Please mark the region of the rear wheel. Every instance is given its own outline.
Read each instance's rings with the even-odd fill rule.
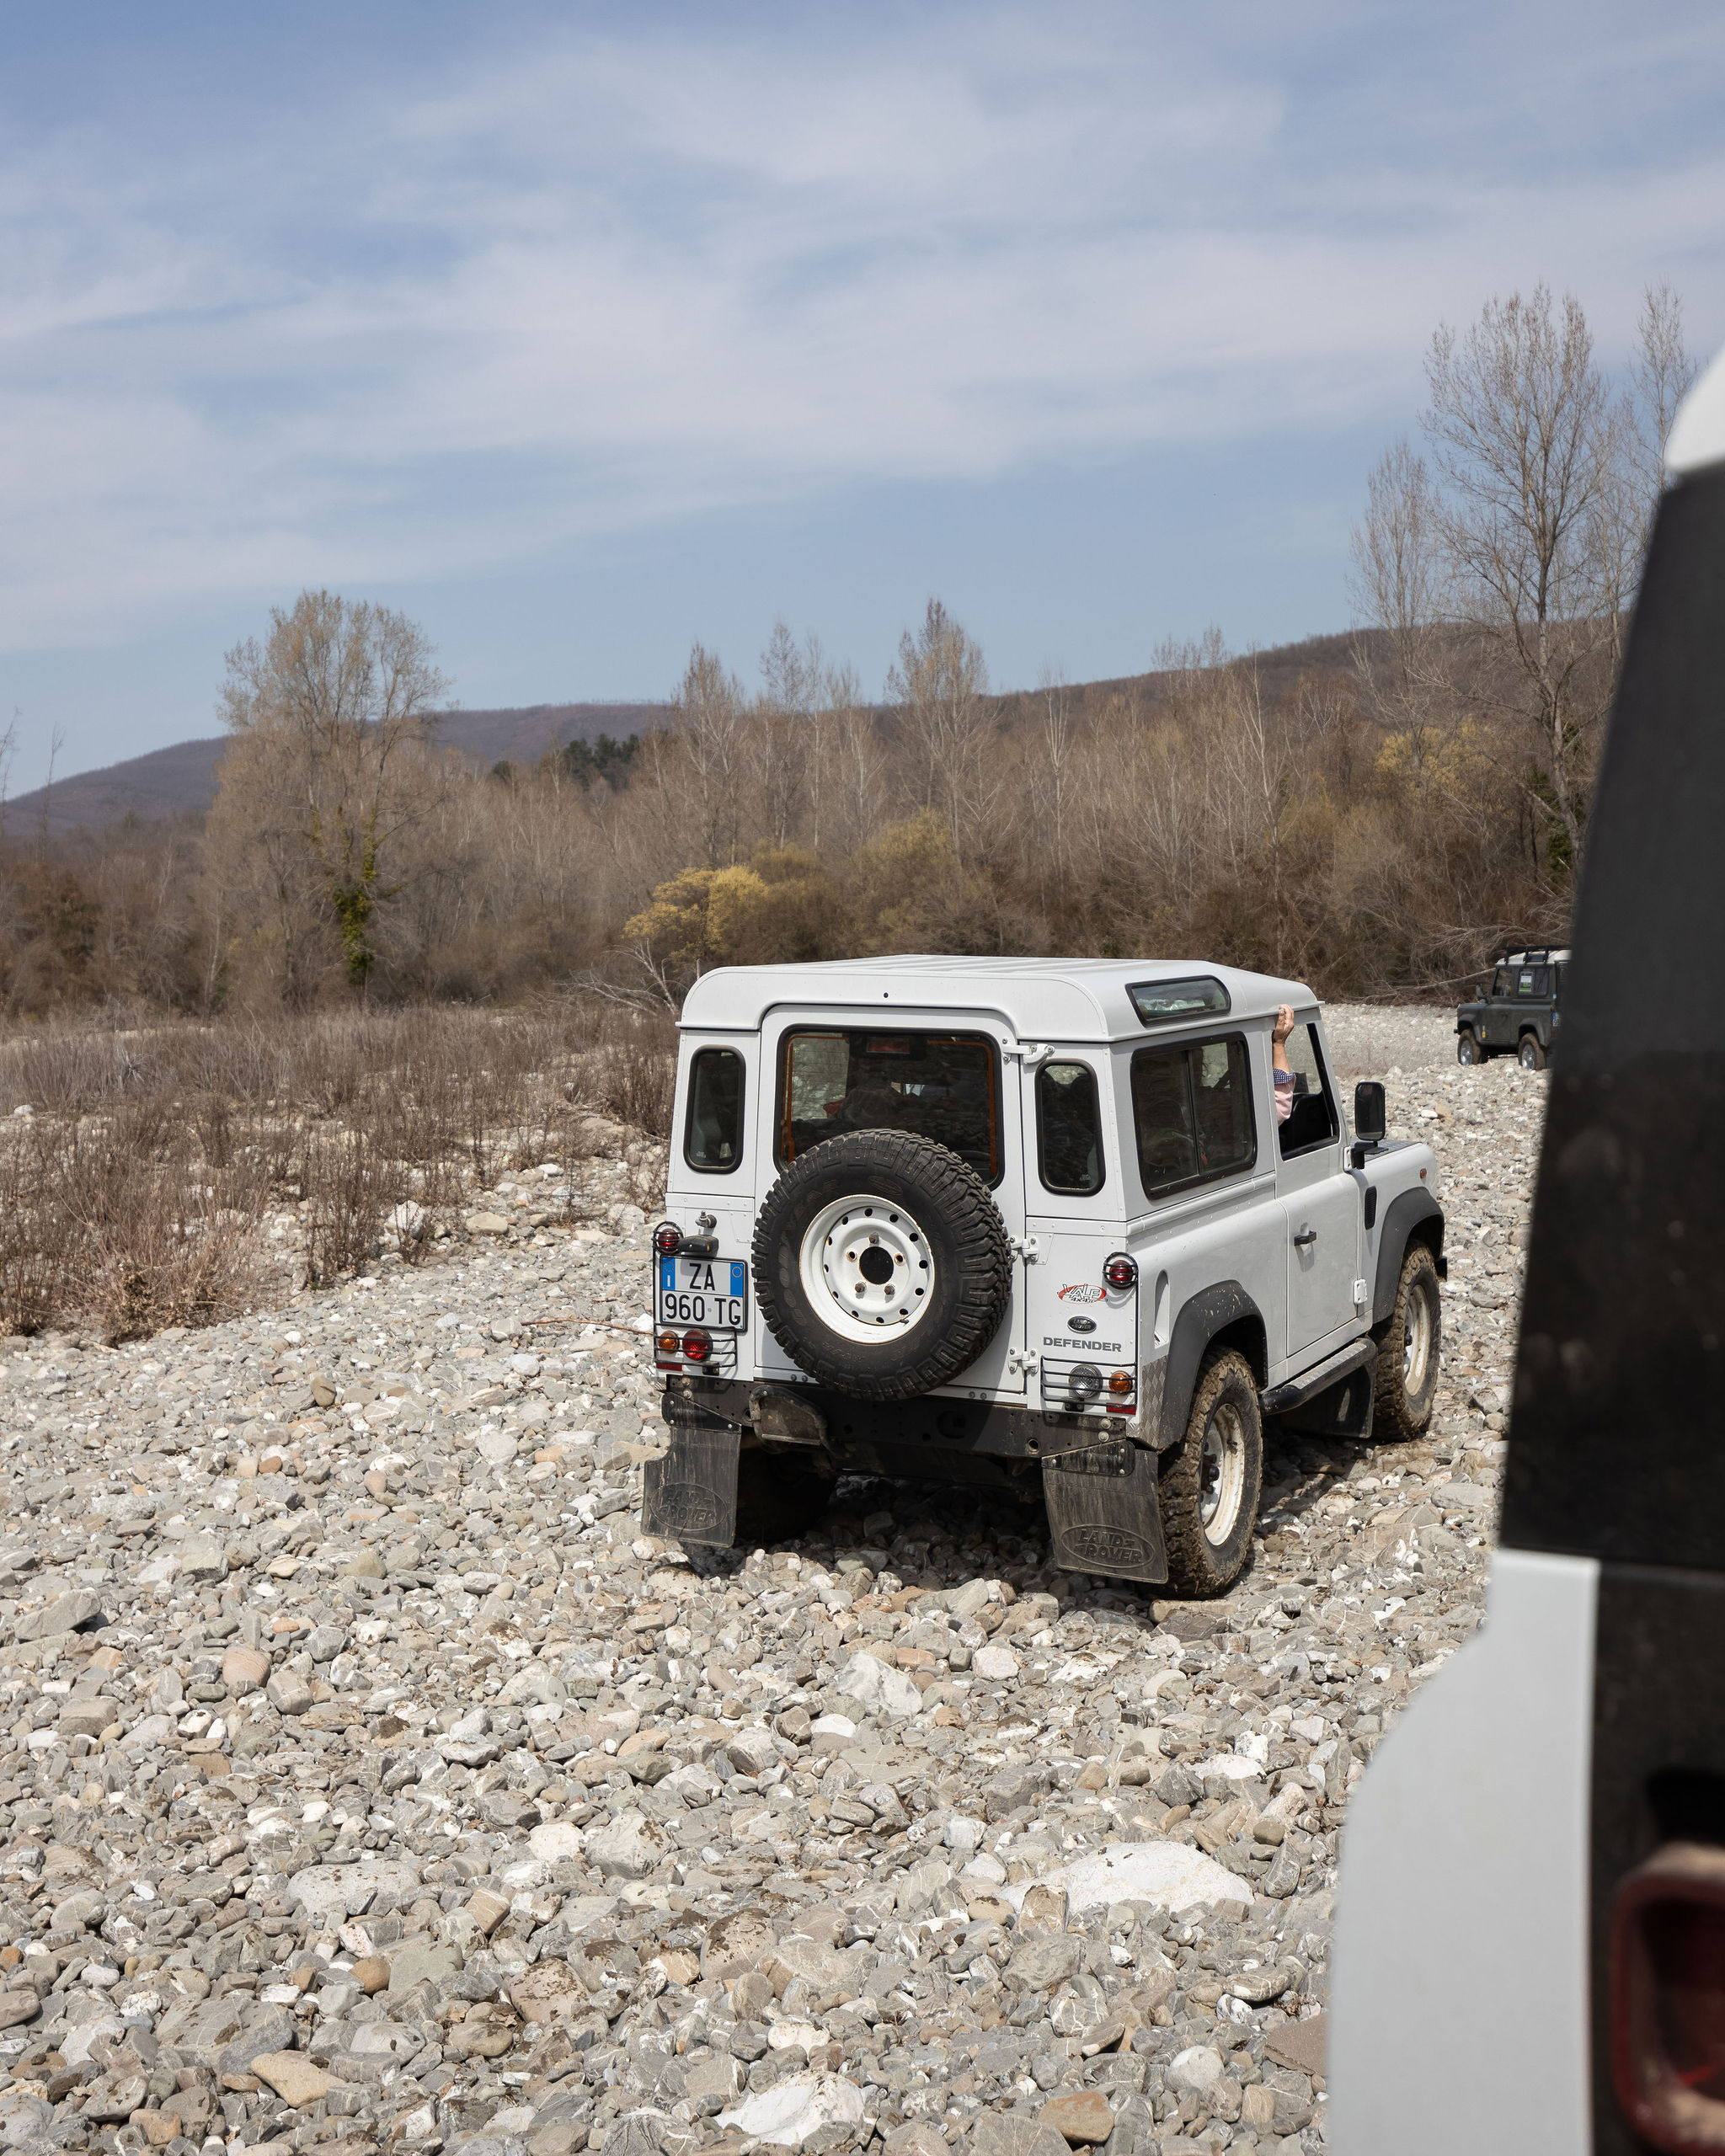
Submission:
[[[1413,1243],[1406,1253],[1391,1316],[1372,1331],[1380,1352],[1375,1369],[1375,1433],[1392,1441],[1410,1441],[1422,1435],[1429,1423],[1438,1380],[1441,1345],[1441,1299],[1435,1260],[1425,1243]]]
[[[1522,1034],[1518,1049],[1518,1061],[1524,1070],[1535,1071],[1546,1068],[1546,1054],[1536,1035],[1530,1033]]]
[[[1184,1438],[1162,1476],[1160,1499],[1171,1586],[1180,1593],[1206,1599],[1225,1593],[1240,1575],[1249,1553],[1262,1484],[1263,1437],[1257,1383],[1242,1355],[1229,1349],[1210,1358],[1200,1374]]]
[[[1470,1028],[1463,1028],[1458,1035],[1456,1053],[1458,1063],[1464,1065],[1477,1065],[1483,1060],[1483,1053],[1478,1036]]]

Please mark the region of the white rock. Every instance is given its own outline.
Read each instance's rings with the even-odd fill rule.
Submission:
[[[1217,1775],[1233,1780],[1247,1780],[1260,1777],[1263,1772],[1263,1764],[1249,1756],[1236,1753],[1229,1753],[1208,1758],[1188,1769],[1200,1781],[1206,1776]]]
[[[370,1863],[307,1867],[292,1875],[286,1886],[289,1897],[298,1901],[314,1921],[337,1927],[350,1914],[366,1907],[376,1893],[387,1891],[400,1897],[419,1883],[418,1865],[401,1860],[384,1860]]]
[[[476,1449],[483,1458],[494,1465],[506,1465],[514,1460],[520,1450],[519,1441],[510,1433],[494,1428],[486,1428],[480,1432],[476,1441]]]
[[[527,1838],[528,1844],[535,1857],[547,1864],[553,1864],[580,1855],[585,1845],[585,1838],[582,1829],[566,1821],[553,1821],[543,1823],[531,1830]]]
[[[788,2018],[774,2022],[766,2031],[769,2048],[778,2050],[800,2047],[807,2052],[825,2040],[824,2032],[816,2024],[804,2020]]]
[[[831,2124],[854,2125],[862,2119],[863,2102],[861,2087],[839,2075],[794,2074],[719,2114],[720,2128],[734,2127],[746,2138],[761,2140],[771,2147],[799,2147],[822,2127]]]
[[[900,1719],[920,1712],[922,1694],[909,1675],[867,1653],[859,1652],[842,1672],[834,1689],[840,1694]]]
[[[602,1876],[635,1880],[644,1878],[657,1866],[661,1853],[661,1844],[651,1822],[639,1812],[627,1812],[588,1833],[585,1849],[588,1860]]]
[[[1196,1849],[1178,1843],[1118,1844],[1047,1875],[1040,1884],[1065,1888],[1071,1913],[1133,1899],[1160,1904],[1172,1911],[1228,1900],[1250,1901],[1251,1889],[1240,1877]],[[1017,1908],[1032,1882],[1024,1881],[1006,1887],[1003,1897]]]
[[[1167,2086],[1178,2093],[1200,2094],[1210,2088],[1220,2076],[1224,2064],[1219,2052],[1209,2046],[1191,2046],[1176,2054],[1166,2068],[1165,2078]]]
[[[1003,1645],[991,1644],[976,1651],[973,1661],[973,1668],[978,1678],[992,1682],[1007,1681],[1017,1677],[1020,1667],[1017,1657],[1010,1648]]]

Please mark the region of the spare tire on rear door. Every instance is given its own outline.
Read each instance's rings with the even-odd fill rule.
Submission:
[[[913,1397],[948,1382],[973,1363],[999,1330],[1011,1289],[1011,1251],[1002,1219],[982,1178],[952,1150],[926,1136],[879,1128],[849,1133],[813,1145],[783,1173],[762,1203],[753,1242],[753,1273],[761,1314],[774,1338],[798,1366],[820,1382],[858,1398],[886,1401]]]

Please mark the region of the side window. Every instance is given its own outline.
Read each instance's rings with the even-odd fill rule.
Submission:
[[[741,1157],[745,1066],[740,1054],[730,1049],[710,1048],[697,1050],[691,1063],[685,1144],[686,1160],[691,1166],[703,1172],[726,1173],[734,1171]]]
[[[1053,1192],[1092,1195],[1103,1186],[1104,1169],[1098,1091],[1095,1073],[1087,1065],[1070,1061],[1052,1061],[1040,1067],[1035,1081],[1040,1175],[1044,1187]]]
[[[1257,1143],[1248,1059],[1243,1037],[1234,1035],[1208,1042],[1139,1052],[1133,1059],[1131,1081],[1135,1123],[1141,1176],[1147,1195],[1158,1198],[1249,1168],[1256,1160]]]
[[[1523,996],[1543,998],[1550,994],[1550,969],[1544,967],[1523,969],[1518,975],[1517,995]]]
[[[1279,1127],[1282,1157],[1289,1158],[1336,1139],[1338,1131],[1334,1102],[1322,1063],[1315,1026],[1297,1025],[1285,1044],[1288,1063],[1294,1077],[1290,1108]],[[1279,1096],[1290,1090],[1278,1087]]]

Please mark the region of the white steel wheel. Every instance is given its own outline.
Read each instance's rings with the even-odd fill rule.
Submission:
[[[1237,1526],[1247,1483],[1247,1437],[1242,1417],[1231,1400],[1220,1401],[1205,1422],[1202,1441],[1199,1513],[1204,1539],[1217,1548],[1230,1541]]]
[[[903,1206],[862,1193],[830,1203],[814,1216],[801,1240],[798,1266],[801,1286],[811,1310],[822,1324],[847,1339],[872,1341],[908,1331],[929,1309],[935,1278],[929,1241],[917,1222]]]
[[[1434,1330],[1432,1303],[1422,1281],[1412,1283],[1405,1299],[1403,1332],[1402,1386],[1404,1396],[1416,1398],[1424,1392],[1430,1364]]]

